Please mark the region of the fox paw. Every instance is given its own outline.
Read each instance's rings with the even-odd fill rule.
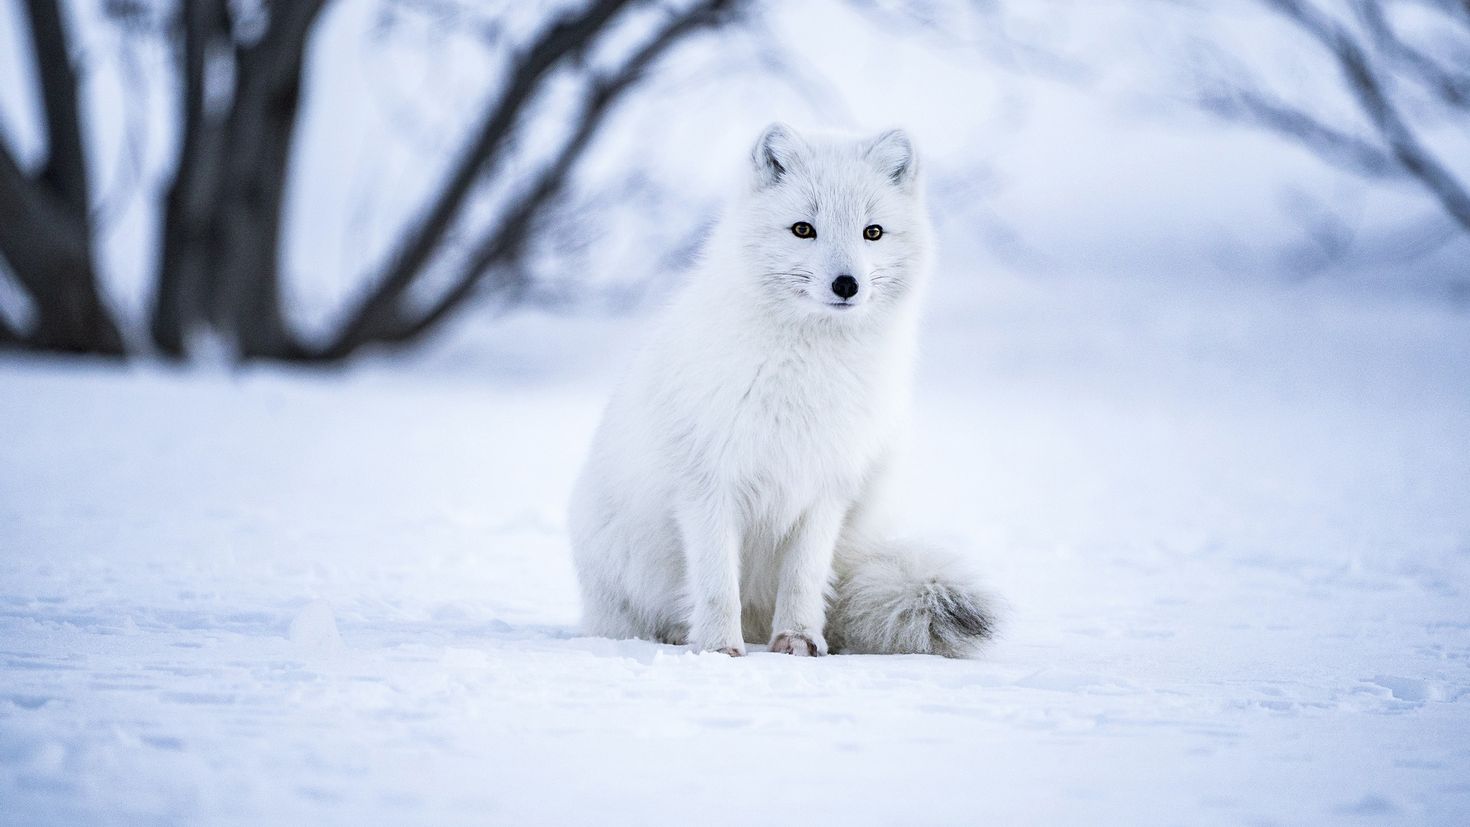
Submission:
[[[723,654],[732,657],[741,657],[746,654],[746,650],[743,644],[737,643],[732,643],[724,645],[713,644],[705,645],[696,644],[691,647],[694,651],[699,653],[708,652]]]
[[[828,648],[826,642],[821,636],[792,631],[784,631],[776,634],[771,641],[770,650],[775,653],[788,654],[799,656],[820,656],[828,654]]]

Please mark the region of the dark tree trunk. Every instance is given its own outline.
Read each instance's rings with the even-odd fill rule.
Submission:
[[[293,359],[301,355],[285,324],[279,293],[279,250],[289,152],[296,123],[307,40],[324,0],[296,0],[271,6],[269,28],[254,45],[234,45],[228,6],[220,0],[185,4],[183,31],[183,134],[176,175],[169,194],[152,331],[156,345],[167,355],[184,356],[186,334],[194,327],[208,328],[232,342],[238,358]],[[232,54],[234,87],[226,112],[211,111],[205,86],[210,55]]]
[[[0,315],[0,346],[7,347],[12,347],[24,344],[23,340],[19,333],[14,329],[10,325],[3,315]]]
[[[7,152],[0,152],[0,251],[18,281],[35,303],[37,320],[34,331],[21,338],[29,347],[77,353],[121,354],[123,350],[118,331],[100,303],[93,276],[87,227],[77,222],[75,212],[40,182],[28,180]]]
[[[47,132],[48,156],[38,176],[28,177],[5,148],[0,146],[0,254],[36,305],[36,325],[28,334],[12,331],[14,338],[32,347],[78,353],[123,354],[121,335],[100,299],[92,254],[88,175],[80,125],[77,80],[72,64],[64,22],[56,0],[29,0],[27,6]]]
[[[168,193],[162,229],[158,283],[151,325],[152,340],[161,352],[172,357],[184,357],[187,331],[206,320],[206,290],[211,259],[210,244],[211,214],[221,186],[224,137],[220,114],[206,112],[205,85],[207,55],[229,46],[230,38],[227,4],[224,0],[200,0],[184,3],[180,37],[182,41],[181,139],[174,179]]]

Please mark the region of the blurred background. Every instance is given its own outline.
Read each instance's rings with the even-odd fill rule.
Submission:
[[[0,342],[11,348],[231,363],[250,360],[336,363],[368,353],[446,353],[495,365],[496,327],[515,309],[569,318],[638,313],[675,283],[726,195],[742,183],[747,145],[767,121],[863,131],[901,124],[916,133],[925,156],[946,283],[1088,277],[1105,283],[1146,281],[1181,293],[1239,285],[1310,283],[1312,291],[1376,291],[1463,304],[1470,289],[1470,8],[1456,0],[1003,2],[602,2],[482,3],[447,0],[314,0],[284,4],[252,0],[14,0],[0,10]]]
[[[0,0],[0,823],[662,823],[685,811],[710,824],[784,823],[819,806],[834,824],[1467,823],[1470,767],[1470,186],[1470,3],[1465,0],[567,0]],[[657,644],[582,637],[564,506],[608,393],[652,313],[678,285],[726,199],[746,185],[750,144],[770,121],[871,133],[901,125],[916,136],[938,234],[899,529],[964,554],[1001,600],[1003,633],[981,659],[750,656],[736,661]]]

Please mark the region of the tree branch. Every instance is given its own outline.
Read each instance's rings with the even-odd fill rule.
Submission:
[[[1359,0],[1356,4],[1358,15],[1371,35],[1380,52],[1412,73],[1433,95],[1445,104],[1458,108],[1470,108],[1470,74],[1452,71],[1433,58],[1402,40],[1389,22],[1381,4],[1370,0]]]
[[[1233,89],[1227,94],[1209,95],[1200,101],[1204,108],[1222,117],[1233,119],[1246,119],[1293,139],[1330,161],[1369,177],[1400,177],[1405,173],[1391,152],[1363,138],[1332,127],[1304,112],[1251,90]]]
[[[514,68],[509,82],[449,175],[438,197],[405,235],[373,289],[358,303],[325,351],[331,354],[345,354],[365,341],[379,337],[396,326],[400,302],[411,284],[419,277],[449,231],[483,171],[493,167],[521,113],[539,87],[540,79],[567,56],[579,54],[629,0],[598,0],[579,15],[567,14],[543,31]]]
[[[1305,0],[1262,0],[1268,5],[1296,24],[1325,47],[1335,60],[1359,108],[1375,127],[1399,165],[1427,189],[1451,217],[1466,230],[1470,232],[1470,194],[1448,169],[1424,147],[1392,101],[1373,67],[1366,49],[1349,31]]]
[[[709,0],[690,9],[671,20],[617,71],[593,84],[584,107],[580,123],[558,155],[512,212],[488,235],[479,242],[456,282],[418,319],[389,332],[382,340],[402,343],[420,336],[461,305],[490,270],[498,265],[504,266],[518,257],[529,239],[529,230],[540,210],[561,191],[574,165],[584,152],[615,101],[640,78],[650,65],[682,38],[697,29],[717,24],[734,4],[725,0]]]

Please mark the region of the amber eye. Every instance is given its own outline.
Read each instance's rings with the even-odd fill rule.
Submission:
[[[863,233],[864,238],[871,241],[879,240],[883,234],[883,228],[879,225],[874,224],[864,228]]]
[[[808,239],[815,238],[816,234],[814,227],[809,222],[798,222],[792,225],[791,230],[797,238]]]

